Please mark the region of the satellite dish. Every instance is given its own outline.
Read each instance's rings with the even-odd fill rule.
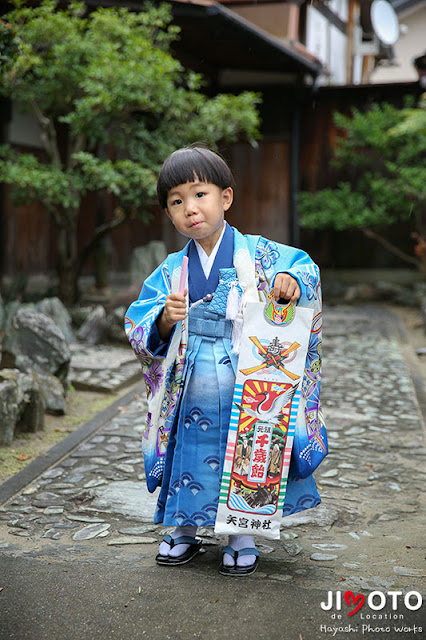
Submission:
[[[391,4],[386,0],[372,0],[372,3],[363,4],[361,10],[361,23],[364,33],[374,35],[384,44],[390,46],[397,42],[399,35],[399,24],[397,15]]]

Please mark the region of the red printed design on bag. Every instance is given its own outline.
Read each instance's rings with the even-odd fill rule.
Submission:
[[[228,508],[238,511],[254,511],[271,514],[276,512],[283,465],[283,456],[286,444],[291,405],[296,388],[288,383],[279,383],[256,380],[249,380],[244,383],[241,404],[236,406],[240,409],[237,436],[228,499]]]

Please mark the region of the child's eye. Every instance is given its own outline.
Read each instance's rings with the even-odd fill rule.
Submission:
[[[199,192],[196,194],[196,198],[201,198],[206,194],[203,192]]]
[[[176,199],[172,201],[171,206],[176,206],[181,204],[182,202],[182,200],[180,199]]]

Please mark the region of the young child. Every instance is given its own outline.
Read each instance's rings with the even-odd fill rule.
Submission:
[[[148,414],[143,446],[147,484],[151,493],[161,483],[154,521],[176,529],[161,542],[156,560],[159,565],[175,566],[188,562],[198,553],[201,542],[196,537],[197,526],[213,527],[215,523],[238,359],[238,336],[235,306],[241,310],[247,296],[266,288],[272,292],[276,301],[283,299],[303,302],[320,309],[319,271],[305,252],[269,241],[259,236],[244,236],[225,222],[225,215],[233,201],[233,177],[228,166],[221,157],[207,148],[194,146],[176,151],[165,160],[159,176],[157,190],[160,204],[177,230],[190,240],[184,249],[169,256],[144,283],[139,299],[129,307],[126,318],[126,331],[131,344],[143,367],[148,399]],[[252,536],[231,536],[224,550],[220,572],[226,575],[248,575],[256,569],[259,555]],[[313,475],[302,480],[290,472],[283,515],[316,506],[320,501]],[[315,405],[309,404],[309,429],[318,421],[320,372],[315,370]],[[186,255],[189,259],[187,284],[179,291],[183,259]]]

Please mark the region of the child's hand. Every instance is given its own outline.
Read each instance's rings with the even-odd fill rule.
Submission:
[[[288,274],[286,273],[278,273],[275,279],[274,286],[274,297],[277,302],[281,298],[295,302],[300,298],[301,292],[297,280]]]
[[[166,297],[165,306],[157,321],[158,330],[162,340],[168,340],[175,324],[181,320],[185,319],[187,311],[186,298],[185,298],[187,291],[185,290],[184,295],[177,293],[171,293]]]

